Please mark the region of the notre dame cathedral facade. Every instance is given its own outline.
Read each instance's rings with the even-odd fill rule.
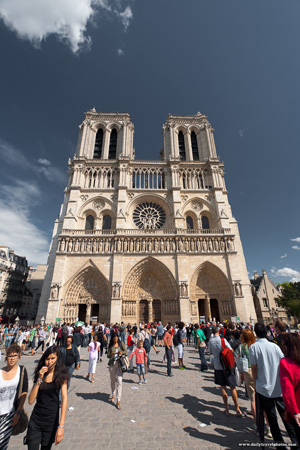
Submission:
[[[159,160],[136,160],[133,145],[134,126],[128,113],[99,113],[93,109],[86,113],[80,128],[77,150],[73,160],[69,160],[69,179],[59,217],[55,223],[45,279],[37,319],[44,317],[48,323],[57,320],[73,322],[77,319],[87,321],[93,317],[102,322],[176,321],[197,322],[204,316],[209,320],[229,320],[233,316],[239,316],[242,321],[256,320],[256,315],[237,223],[232,215],[224,179],[224,166],[217,156],[212,128],[205,115],[185,116],[169,115],[163,127],[163,149]]]

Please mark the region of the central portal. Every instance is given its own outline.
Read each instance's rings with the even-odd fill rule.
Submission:
[[[149,311],[148,305],[148,301],[146,300],[141,300],[139,306],[139,321],[142,322],[148,323]]]

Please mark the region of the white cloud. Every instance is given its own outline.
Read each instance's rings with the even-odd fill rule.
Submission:
[[[66,173],[60,169],[56,167],[48,160],[44,158],[37,159],[38,164],[25,157],[22,152],[6,142],[5,142],[0,139],[0,157],[4,162],[9,164],[23,169],[29,171],[33,171],[36,175],[40,176],[42,174],[50,181],[57,183],[65,184],[67,180]]]
[[[238,130],[238,133],[241,138],[242,138],[247,130],[247,128],[242,129]]]
[[[117,50],[117,54],[120,56],[125,56],[125,52],[121,49],[120,48]]]
[[[125,10],[122,13],[115,11],[118,17],[120,18],[123,25],[125,29],[126,32],[127,30],[127,29],[133,17],[133,14],[131,9],[128,5]]]
[[[291,241],[298,242],[300,243],[300,237],[295,238],[291,239]]]
[[[300,272],[297,271],[293,269],[286,267],[281,269],[280,269],[275,272],[274,273],[275,276],[280,276],[285,277],[291,279],[288,281],[293,282],[299,282],[300,280]]]
[[[292,249],[296,250],[300,250],[300,247],[298,246],[292,246]]]
[[[281,259],[283,259],[287,257],[287,253],[283,254],[285,255],[280,256]]]
[[[96,24],[95,17],[99,9],[115,13],[123,25],[126,31],[133,16],[131,9],[128,5],[123,12],[119,11],[121,1],[117,0],[0,0],[0,16],[8,28],[15,32],[20,38],[28,40],[36,47],[40,47],[42,41],[46,39],[49,35],[54,34],[62,41],[67,43],[75,54],[82,48],[89,48],[91,44],[91,38],[86,34],[88,22],[92,20]]]
[[[45,159],[39,159],[38,161],[40,165],[41,166],[37,167],[38,172],[43,173],[48,180],[54,182],[65,183],[67,178],[65,173],[60,169],[52,165],[52,164],[49,160]]]
[[[14,249],[16,254],[27,257],[29,264],[35,265],[42,263],[46,263],[48,254],[49,243],[43,232],[34,224],[30,216],[30,207],[40,204],[42,197],[39,188],[32,182],[28,182],[17,180],[14,186],[8,186],[4,185],[0,186],[1,191],[0,208],[0,243]]]

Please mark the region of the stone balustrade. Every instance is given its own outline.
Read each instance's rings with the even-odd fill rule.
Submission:
[[[227,228],[197,229],[184,229],[180,228],[174,229],[137,229],[120,229],[104,230],[100,229],[88,230],[64,229],[62,231],[61,236],[86,236],[90,235],[95,236],[118,235],[131,235],[135,236],[148,235],[213,235],[227,235],[231,233],[231,228]]]

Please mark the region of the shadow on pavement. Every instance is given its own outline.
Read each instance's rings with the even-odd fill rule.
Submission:
[[[106,403],[109,403],[109,394],[105,393],[93,392],[91,393],[76,393],[77,396],[82,398],[85,400],[97,400],[102,401]]]
[[[208,425],[217,426],[221,424],[228,428],[213,428],[220,435],[217,435],[208,433],[205,428],[185,427],[182,429],[193,437],[206,441],[215,443],[227,449],[231,450],[239,447],[238,443],[254,443],[259,442],[254,430],[251,428],[253,421],[247,418],[240,418],[236,417],[234,412],[227,417],[224,416],[223,411],[223,404],[219,389],[217,390],[220,397],[220,402],[209,401],[192,396],[188,394],[183,394],[182,398],[166,397],[166,400],[182,405],[187,412],[201,423]],[[231,404],[231,411],[233,407]]]

